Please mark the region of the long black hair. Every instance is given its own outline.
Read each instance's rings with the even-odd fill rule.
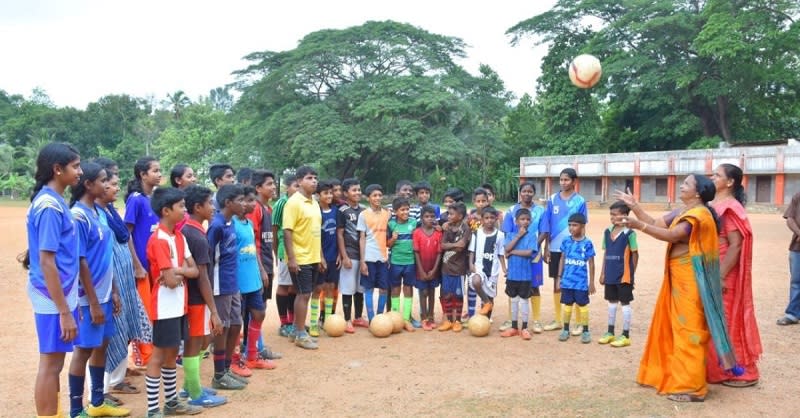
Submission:
[[[30,199],[32,202],[40,190],[54,178],[55,174],[53,170],[54,165],[66,166],[80,157],[79,152],[71,144],[65,143],[49,143],[42,148],[37,157],[36,163],[35,184]]]
[[[721,166],[725,173],[726,177],[731,179],[734,181],[733,188],[733,196],[742,206],[746,206],[747,198],[742,182],[743,176],[743,172],[741,168],[735,165],[727,163],[723,163]]]
[[[81,168],[83,172],[77,185],[71,188],[70,207],[74,206],[76,202],[82,198],[86,193],[87,190],[85,182],[90,181],[96,181],[101,175],[101,174],[106,172],[104,167],[94,162],[81,162]]]
[[[170,182],[172,187],[179,188],[179,184],[177,183],[177,179],[181,178],[185,173],[189,166],[185,164],[179,163],[173,167],[170,173]]]
[[[142,177],[142,173],[146,172],[150,169],[151,163],[157,161],[157,159],[151,156],[145,156],[136,161],[134,168],[134,178],[129,181],[125,198],[126,202],[132,193],[136,192],[143,193]]]
[[[713,182],[708,177],[697,174],[692,174],[692,175],[696,182],[696,191],[699,196],[706,207],[711,213],[718,232],[720,228],[719,218],[716,212],[709,203],[714,200],[716,192],[716,188]]]

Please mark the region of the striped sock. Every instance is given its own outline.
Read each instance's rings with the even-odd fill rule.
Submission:
[[[476,291],[471,288],[473,287],[468,287],[467,295],[468,297],[468,316],[470,317],[474,316],[476,308],[476,303],[477,295]]]
[[[170,402],[177,401],[177,368],[168,368],[162,367],[161,372],[162,376],[161,376],[164,387],[165,398],[165,402]]]
[[[214,377],[217,379],[221,379],[225,372],[225,349],[217,349],[215,344],[215,349],[213,353],[214,373]]]
[[[315,328],[318,324],[319,312],[319,298],[312,297],[310,304],[310,326]]]
[[[334,302],[334,298],[332,297],[328,297],[326,296],[324,300],[324,311],[325,317],[327,317],[333,314]]]
[[[147,396],[147,408],[148,412],[157,412],[159,408],[160,376],[152,377],[148,375],[145,375],[145,379]]]

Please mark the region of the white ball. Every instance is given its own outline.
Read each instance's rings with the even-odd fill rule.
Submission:
[[[576,86],[580,88],[587,89],[592,87],[598,83],[602,74],[602,68],[600,62],[594,55],[584,54],[576,57],[571,61],[568,72],[571,82]]]

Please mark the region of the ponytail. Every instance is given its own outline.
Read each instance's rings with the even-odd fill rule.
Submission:
[[[732,179],[734,182],[732,189],[732,194],[737,201],[743,206],[746,206],[747,200],[745,190],[742,183],[743,177],[743,173],[742,169],[735,165],[727,163],[720,164],[723,169],[727,178]]]
[[[54,164],[65,167],[70,163],[80,158],[78,151],[71,145],[67,143],[54,143],[46,144],[39,152],[36,162],[36,172],[34,176],[35,183],[30,200],[33,201],[35,197],[47,183],[51,181],[55,176],[53,169]]]
[[[710,202],[714,200],[716,192],[716,188],[713,182],[708,177],[696,174],[692,174],[696,183],[696,190],[704,205],[710,212],[714,220],[717,231],[719,232],[720,226],[719,218],[716,212],[710,204]]]
[[[131,195],[136,192],[144,194],[142,182],[142,173],[148,171],[152,162],[157,161],[154,157],[149,156],[145,156],[136,161],[134,168],[134,178],[129,181],[127,187],[127,192],[125,198],[126,203]]]

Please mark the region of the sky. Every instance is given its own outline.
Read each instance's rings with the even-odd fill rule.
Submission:
[[[360,25],[367,21],[392,20],[411,24],[437,34],[462,38],[467,44],[467,59],[458,63],[475,75],[480,64],[488,64],[499,74],[508,89],[519,98],[525,93],[533,94],[540,71],[540,61],[547,51],[546,46],[536,46],[530,38],[513,48],[505,31],[513,25],[547,10],[555,4],[555,0],[478,2],[441,0],[369,1],[352,0],[275,2],[234,0],[218,1],[150,0],[0,0],[0,90],[29,97],[34,88],[44,89],[55,105],[85,109],[87,104],[109,94],[127,94],[162,101],[170,93],[181,90],[194,100],[213,89],[235,81],[231,73],[248,65],[241,57],[256,51],[282,51],[294,49],[306,34],[323,29],[340,29]]]

